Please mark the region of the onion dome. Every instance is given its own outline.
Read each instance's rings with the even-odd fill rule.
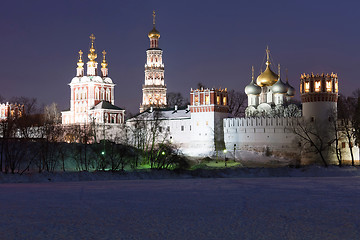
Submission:
[[[258,86],[254,81],[254,69],[252,66],[252,79],[250,83],[251,84],[248,84],[245,88],[245,93],[248,95],[259,95],[261,92],[261,87]]]
[[[160,33],[156,30],[155,25],[152,30],[149,32],[148,37],[151,38],[155,38],[159,39],[160,37]]]
[[[245,93],[248,95],[259,95],[261,92],[261,87],[259,87],[254,81],[250,81],[252,82],[246,86],[245,89]]]
[[[296,95],[294,94],[296,93],[295,88],[291,86],[288,82],[288,79],[285,84],[286,84],[287,88],[288,88],[287,95],[288,96],[292,97]]]
[[[159,31],[156,30],[155,25],[155,11],[153,11],[153,29],[149,32],[148,36],[150,39],[153,38],[159,39],[160,38],[160,34]]]
[[[275,93],[284,94],[288,92],[288,88],[284,82],[279,78],[277,82],[276,83],[272,85],[272,92]]]
[[[95,38],[94,34],[91,34],[90,38],[91,40],[91,47],[89,51],[90,51],[88,55],[89,60],[93,62],[97,57],[97,54],[95,53],[94,42]]]
[[[266,67],[265,71],[264,71],[258,76],[256,81],[257,85],[261,87],[266,86],[271,86],[276,83],[278,79],[278,75],[273,72],[270,68],[270,64],[269,55],[270,51],[267,47],[266,51],[267,55]]]
[[[79,54],[79,59],[77,65],[79,69],[82,69],[84,65],[84,63],[82,59],[82,55],[83,53],[80,49]]]
[[[106,68],[108,64],[105,57],[106,53],[106,52],[104,49],[102,53],[103,53],[103,60],[101,64],[102,68]]]

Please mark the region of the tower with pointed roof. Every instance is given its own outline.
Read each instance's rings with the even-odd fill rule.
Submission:
[[[150,42],[150,48],[146,50],[147,57],[147,61],[145,65],[145,82],[142,88],[143,95],[142,102],[140,106],[140,113],[147,109],[151,107],[158,108],[164,108],[167,104],[166,97],[166,93],[167,89],[164,80],[164,65],[162,59],[163,50],[159,47],[159,42],[160,34],[157,30],[155,26],[155,11],[153,11],[153,27],[148,35]]]
[[[105,57],[106,53],[104,49],[103,53],[103,59],[101,65],[101,75],[98,75],[98,62],[96,61],[97,55],[95,47],[95,37],[92,33],[90,37],[91,43],[88,55],[87,70],[85,76],[84,62],[82,57],[83,53],[81,49],[79,52],[79,59],[77,64],[76,75],[69,84],[71,89],[70,106],[70,110],[62,112],[62,124],[86,124],[96,122],[96,123],[117,124],[122,124],[124,121],[125,110],[122,109],[114,105],[114,89],[115,85],[112,80],[108,75],[108,64]]]

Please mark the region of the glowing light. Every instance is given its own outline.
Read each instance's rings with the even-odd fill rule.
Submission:
[[[335,91],[338,92],[338,82],[336,80],[335,85]]]
[[[316,92],[320,92],[321,84],[321,82],[320,81],[316,81],[315,84],[315,90]]]
[[[197,96],[195,96],[195,105],[198,105],[199,103],[199,97]]]
[[[165,155],[165,151],[162,151],[162,155]]]
[[[105,155],[105,152],[103,151],[100,153],[103,155]]]
[[[305,86],[305,92],[309,92],[310,88],[310,83],[309,82],[305,82],[304,88]]]
[[[205,98],[205,104],[208,105],[210,104],[210,100],[209,102],[210,99],[208,95],[206,95]]]
[[[327,92],[331,92],[332,90],[332,82],[331,81],[327,81],[326,84],[326,86]]]
[[[226,154],[227,153],[227,149],[225,149],[222,151]]]

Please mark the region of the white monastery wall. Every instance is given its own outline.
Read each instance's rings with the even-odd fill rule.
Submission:
[[[226,149],[234,149],[234,143],[237,150],[243,150],[261,152],[269,151],[273,155],[298,159],[300,157],[299,142],[296,135],[291,131],[296,122],[296,118],[275,117],[273,118],[227,118],[223,120],[224,128],[224,138]]]

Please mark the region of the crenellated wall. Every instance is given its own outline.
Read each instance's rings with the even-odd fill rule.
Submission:
[[[240,151],[242,150],[269,153],[274,156],[287,157],[295,160],[300,159],[299,141],[298,141],[296,136],[291,129],[296,125],[297,118],[274,117],[272,118],[257,117],[255,118],[227,118],[223,120],[224,130],[224,138],[226,149],[234,149],[234,144],[236,144],[235,148]]]

